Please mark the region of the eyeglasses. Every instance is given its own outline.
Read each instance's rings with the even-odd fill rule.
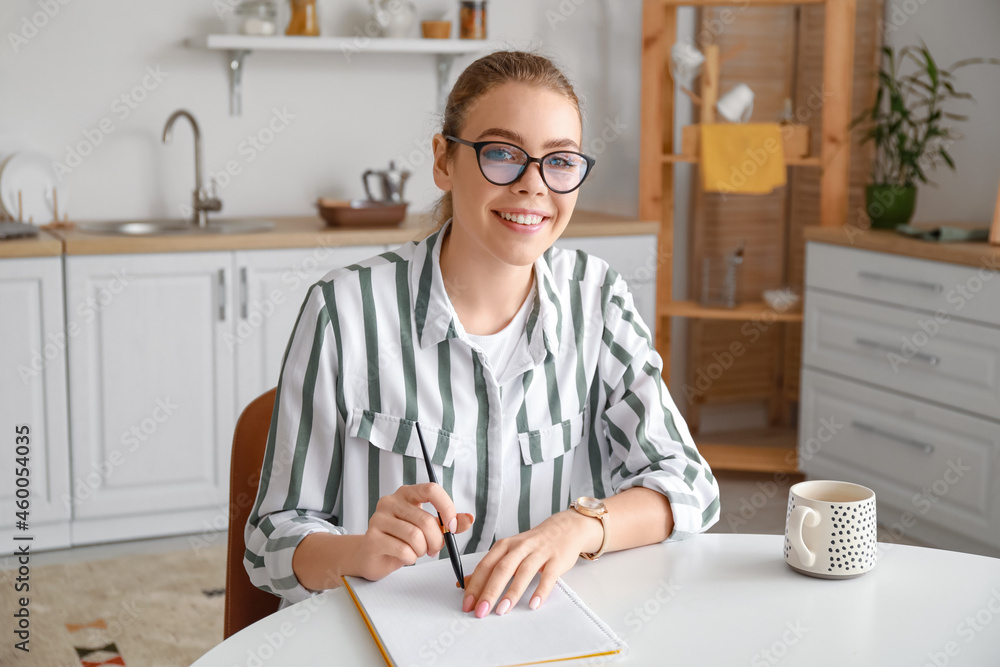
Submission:
[[[543,181],[548,188],[557,194],[565,194],[573,191],[580,187],[596,163],[595,159],[581,153],[570,151],[559,151],[546,154],[540,158],[532,157],[520,147],[511,143],[491,141],[471,142],[446,134],[446,139],[475,149],[480,169],[486,180],[495,185],[503,186],[512,184],[522,177],[530,163],[538,163]]]

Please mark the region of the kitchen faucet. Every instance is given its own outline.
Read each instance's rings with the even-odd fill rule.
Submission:
[[[179,109],[171,114],[165,125],[162,139],[165,144],[170,144],[172,137],[172,127],[177,118],[183,116],[189,120],[193,130],[195,150],[195,188],[193,194],[193,208],[192,223],[200,229],[205,229],[208,221],[207,216],[208,211],[219,211],[222,207],[222,202],[216,195],[213,181],[207,188],[203,182],[203,157],[200,130],[197,122],[191,113],[183,109]]]

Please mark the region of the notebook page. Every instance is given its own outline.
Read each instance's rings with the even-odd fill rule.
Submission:
[[[447,666],[466,667],[470,666],[495,667],[529,664],[550,660],[566,660],[558,665],[575,664],[569,658],[588,658],[596,654],[618,651],[621,657],[628,648],[611,628],[595,615],[560,578],[545,604],[533,612],[525,603],[539,580],[537,575],[526,590],[525,597],[503,617],[491,612],[484,620],[460,611],[465,592],[455,586],[456,579],[449,560],[443,560],[403,568],[376,582],[347,576],[350,586],[364,608],[393,662],[399,667]],[[484,553],[463,556],[463,569],[470,574]],[[618,656],[609,655],[602,659],[611,660]]]

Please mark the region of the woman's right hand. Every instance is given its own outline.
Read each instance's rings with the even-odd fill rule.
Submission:
[[[370,520],[368,530],[362,538],[354,554],[354,564],[351,569],[358,575],[370,580],[378,580],[401,567],[414,564],[418,558],[428,554],[436,556],[444,546],[443,533],[437,517],[420,506],[429,502],[440,515],[443,523],[453,533],[462,533],[473,524],[473,515],[466,513],[457,513],[451,498],[438,483],[424,483],[414,485],[401,486],[397,491],[380,499]]]

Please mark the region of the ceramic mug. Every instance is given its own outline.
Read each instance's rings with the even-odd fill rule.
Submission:
[[[866,487],[842,481],[817,480],[803,482],[793,485],[790,490],[786,520],[784,559],[791,568],[805,575],[828,579],[845,579],[859,576],[874,568],[877,558],[877,538],[876,501],[874,492]]]
[[[723,117],[731,122],[748,122],[753,112],[754,93],[751,88],[745,83],[740,83],[717,100],[716,108]]]

